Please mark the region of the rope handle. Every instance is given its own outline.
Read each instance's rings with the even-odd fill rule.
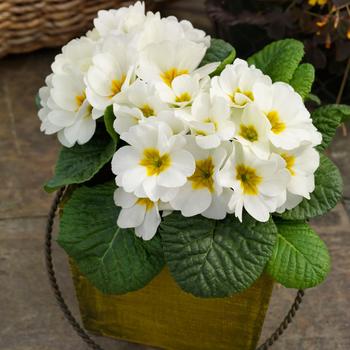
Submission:
[[[65,189],[64,187],[57,192],[48,215],[45,240],[45,258],[47,271],[50,285],[53,291],[56,300],[65,317],[74,330],[91,349],[96,350],[104,350],[101,346],[96,343],[87,333],[73,315],[66,303],[57,280],[53,263],[52,250],[52,238],[53,226],[57,210],[63,196]],[[255,350],[265,350],[271,347],[279,338],[284,332],[292,321],[296,314],[302,301],[304,294],[304,290],[298,290],[296,297],[289,311],[281,323],[266,341]]]

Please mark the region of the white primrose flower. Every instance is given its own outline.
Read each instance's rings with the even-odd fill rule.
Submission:
[[[267,117],[271,124],[271,129],[269,133],[269,138],[274,146],[289,150],[296,148],[305,143],[309,143],[315,146],[321,143],[322,139],[321,135],[313,125],[309,113],[304,104],[300,95],[288,84],[282,82],[278,82],[268,86],[261,84],[256,84],[254,90],[254,102]]]
[[[94,25],[96,29],[100,36],[107,36],[112,34],[117,35],[124,33],[128,33],[134,31],[141,31],[144,23],[146,19],[145,10],[145,6],[144,2],[137,1],[135,4],[128,7],[123,7],[119,9],[103,10],[99,10],[97,18],[94,19]]]
[[[179,134],[175,136],[170,127],[166,123],[154,120],[152,120],[132,127],[120,137],[130,145],[120,148],[115,154],[112,160],[112,170],[116,177],[116,183],[127,192],[133,192],[137,197],[144,198],[148,198],[154,201],[161,200],[165,202],[169,201],[176,195],[178,188],[184,185],[187,181],[187,177],[193,175],[195,168],[195,162],[193,156],[187,151],[184,148],[186,142],[185,137]]]
[[[160,92],[164,87],[168,87],[172,88],[172,84],[175,78],[184,75],[197,75],[200,79],[206,76],[216,69],[218,63],[208,64],[199,68],[198,67],[206,52],[206,47],[202,44],[195,43],[185,39],[181,39],[176,41],[170,41],[170,40],[148,45],[140,54],[140,63],[137,72],[138,77],[147,82],[152,83],[157,83],[157,88]]]
[[[215,148],[219,146],[221,142],[231,140],[235,134],[235,124],[230,118],[230,114],[231,114],[229,106],[223,98],[215,96],[211,98],[208,93],[201,93],[194,101],[191,110],[190,120],[188,122],[189,125],[197,143],[201,148],[208,149]]]
[[[276,211],[277,207],[281,206],[286,197],[286,190],[290,175],[285,166],[284,160],[278,154],[272,154],[268,160],[262,160],[256,157],[249,148],[236,144],[235,148],[232,154],[218,175],[218,181],[221,186],[233,189],[233,194],[228,204],[229,210],[233,211],[236,217],[241,221],[243,208],[254,218],[259,221],[264,222],[268,221],[270,213]]]
[[[164,41],[173,40],[186,39],[195,43],[203,44],[207,49],[210,45],[210,37],[204,31],[194,28],[189,21],[183,20],[179,22],[177,18],[173,16],[162,18],[157,14],[153,16],[148,16],[147,20],[145,21],[143,29],[138,38],[138,47],[140,50],[145,48],[149,44],[159,43]]]
[[[121,228],[135,228],[135,235],[145,240],[149,240],[153,238],[156,233],[161,220],[160,211],[163,204],[158,201],[152,201],[148,198],[137,198],[134,194],[126,192],[121,188],[118,188],[114,194],[114,200],[116,205],[121,207],[117,222],[117,225]]]
[[[249,66],[246,61],[236,58],[232,65],[226,65],[225,69],[221,72],[220,76],[213,77],[211,83],[211,94],[221,96],[227,100],[231,107],[242,108],[255,99],[255,84],[260,83],[268,86],[272,83],[269,76],[263,74],[262,71],[253,66]]]
[[[114,124],[114,128],[119,135],[129,130],[130,127],[137,124],[141,121],[150,117],[158,116],[163,111],[167,110],[168,106],[163,102],[161,101],[154,88],[154,87],[140,80],[136,80],[129,88],[125,90],[124,100],[123,104],[114,103],[113,108],[114,114],[116,117]]]
[[[262,159],[268,159],[270,154],[270,143],[268,137],[271,126],[269,121],[265,115],[260,111],[254,103],[250,103],[243,109],[237,110],[233,112],[234,119],[236,122],[236,132],[235,137],[241,144],[250,148],[256,156]]]
[[[184,186],[180,188],[176,196],[170,202],[171,207],[176,210],[180,210],[183,216],[187,217],[201,214],[206,217],[216,219],[222,219],[226,216],[227,210],[227,204],[231,194],[230,190],[223,191],[222,187],[217,184],[216,176],[227,156],[226,148],[222,146],[212,150],[204,150],[197,146],[193,136],[186,136],[187,143],[186,148],[194,157],[196,162],[196,166],[194,174],[188,178],[188,180]]]
[[[85,85],[83,79],[83,75],[79,72],[70,70],[66,67],[66,74],[51,74],[47,80],[48,88],[42,88],[39,94],[42,99],[41,104],[43,107],[38,114],[42,122],[41,130],[48,134],[58,133],[58,139],[65,147],[72,147],[76,143],[83,144],[89,141],[92,137],[96,128],[96,123],[93,119],[91,113],[92,108],[86,99],[85,90]]]
[[[53,72],[57,74],[66,74],[65,68],[66,66],[73,67],[77,70],[84,74],[88,70],[92,63],[92,58],[95,52],[96,48],[96,42],[86,37],[82,37],[80,38],[71,40],[69,43],[62,47],[62,53],[58,54],[55,58],[54,62],[51,66]]]
[[[123,96],[121,92],[125,91],[128,87],[135,79],[134,71],[135,69],[135,63],[137,59],[137,55],[134,49],[130,48],[126,40],[120,37],[107,37],[104,41],[99,53],[95,54],[92,60],[93,62],[86,75],[86,86],[87,84],[86,95],[88,100],[93,107],[93,117],[96,119],[102,116],[106,107],[116,102],[122,101]]]
[[[210,80],[209,76],[204,77],[202,78],[196,74],[192,75],[184,74],[174,78],[169,86],[162,83],[158,84],[158,93],[160,98],[171,106],[177,108],[184,108],[191,105],[194,99],[202,92],[207,91],[209,86]]]
[[[314,191],[315,187],[314,174],[319,166],[320,158],[319,154],[312,146],[305,145],[295,149],[287,151],[280,149],[273,150],[280,155],[285,161],[286,167],[290,174],[291,175],[290,180],[287,185],[287,200],[281,207],[277,208],[277,212],[282,212],[286,209],[290,210],[299,204],[303,198],[310,199],[310,194]]]
[[[38,93],[39,95],[40,103],[41,107],[38,112],[38,116],[41,122],[40,131],[45,133],[46,135],[50,135],[56,133],[62,129],[61,127],[50,122],[48,118],[48,114],[49,114],[51,110],[48,104],[49,103],[50,95],[50,90],[52,87],[52,82],[51,84],[53,74],[51,74],[46,77],[45,82],[46,85],[40,88]],[[54,102],[50,102],[51,106]]]

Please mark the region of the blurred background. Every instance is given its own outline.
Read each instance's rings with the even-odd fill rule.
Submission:
[[[0,0],[0,233],[0,350],[82,350],[87,348],[66,322],[54,299],[48,284],[44,263],[43,242],[46,217],[52,197],[42,190],[42,184],[51,176],[59,148],[56,138],[42,135],[39,130],[40,124],[36,115],[35,96],[50,71],[50,66],[61,45],[89,30],[98,10],[130,5],[133,1],[107,0]],[[318,71],[313,93],[324,103],[350,103],[350,1],[340,0],[233,0],[159,0],[145,2],[150,10],[159,10],[163,16],[171,15],[190,20],[195,26],[232,43],[240,58],[245,58],[271,41],[288,37],[294,37],[304,42],[306,52],[305,61],[313,63]],[[309,290],[296,319],[274,348],[282,350],[346,350],[350,349],[350,222],[350,145],[347,125],[340,129],[329,151],[332,158],[340,168],[344,179],[344,199],[333,211],[321,219],[314,220],[312,224],[328,245],[333,261],[332,271],[326,282],[316,289]],[[263,331],[262,340],[268,336],[279,324],[294,298],[295,292],[276,285]],[[63,293],[78,318],[79,314],[65,254],[55,246],[55,262]],[[98,338],[99,342],[108,349],[146,349],[142,346]]]

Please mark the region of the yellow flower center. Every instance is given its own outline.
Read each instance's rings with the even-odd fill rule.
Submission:
[[[323,6],[329,1],[327,0],[308,0],[308,4],[311,6],[320,5],[318,6]]]
[[[153,148],[149,148],[144,150],[143,155],[143,160],[142,158],[139,164],[142,166],[146,167],[147,172],[147,176],[151,176],[158,175],[162,172],[166,170],[171,164],[171,159],[169,155],[165,154],[161,156],[158,150]]]
[[[279,114],[277,111],[272,111],[267,114],[267,118],[268,118],[271,124],[272,128],[271,127],[272,132],[276,134],[280,134],[282,132],[286,129],[286,126],[284,122],[280,119]]]
[[[256,195],[260,192],[258,190],[258,186],[262,181],[262,177],[259,176],[254,168],[249,167],[242,164],[238,164],[236,167],[236,179],[239,181],[244,194],[251,195]]]
[[[77,109],[79,109],[81,105],[82,105],[86,98],[86,96],[85,91],[84,93],[83,91],[81,95],[77,95],[75,98],[77,106]]]
[[[112,80],[111,85],[111,90],[112,94],[109,96],[111,97],[115,96],[117,94],[121,91],[122,85],[124,84],[126,77],[124,73],[120,79],[116,79]]]
[[[210,192],[214,192],[214,182],[213,178],[214,172],[214,165],[211,157],[208,158],[203,160],[197,160],[196,163],[196,168],[194,174],[190,177],[187,179],[192,182],[192,188],[196,190],[203,189],[207,188]]]
[[[147,198],[139,198],[136,203],[138,205],[144,206],[146,207],[146,211],[147,211],[151,210],[154,206],[154,202]]]
[[[244,106],[247,102],[248,101],[241,102],[239,103],[236,99],[236,93],[239,93],[244,95],[249,99],[252,101],[254,101],[254,96],[252,92],[253,91],[241,91],[240,88],[237,88],[230,97],[233,103]]]
[[[181,95],[177,96],[176,97],[175,101],[178,102],[187,102],[191,101],[191,95],[187,92],[182,93]]]
[[[283,159],[284,159],[286,163],[286,167],[289,171],[292,176],[295,176],[295,170],[294,172],[293,167],[295,163],[295,156],[287,154],[288,153],[284,153],[280,154]]]
[[[160,75],[162,79],[167,85],[171,87],[171,84],[174,79],[178,76],[185,74],[188,74],[188,70],[187,69],[179,70],[176,68],[171,68],[165,72],[161,73],[161,75]]]
[[[152,107],[151,108],[148,104],[144,104],[146,105],[143,105],[140,109],[142,112],[144,116],[145,117],[147,118],[154,115],[155,113]]]
[[[240,126],[240,130],[239,135],[244,138],[251,142],[253,142],[258,141],[259,137],[258,133],[256,129],[253,125],[245,125],[241,124]]]

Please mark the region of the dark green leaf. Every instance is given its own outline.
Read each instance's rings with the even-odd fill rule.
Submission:
[[[317,147],[318,151],[322,151],[328,147],[332,140],[336,132],[337,127],[345,120],[350,117],[350,106],[344,105],[335,105],[329,105],[323,106],[317,109],[312,113],[312,117],[313,123],[316,127],[322,134],[323,139],[322,144]]]
[[[109,134],[115,142],[118,142],[118,135],[115,131],[113,125],[115,118],[113,110],[113,106],[112,105],[107,107],[104,113],[104,121],[106,129]]]
[[[277,281],[288,288],[304,289],[313,287],[321,283],[326,277],[330,269],[330,257],[326,245],[310,227],[306,223],[302,222],[281,221],[276,223],[278,231],[277,240],[273,254],[267,266],[267,272]]]
[[[227,64],[231,64],[234,60],[236,55],[236,52],[232,45],[220,39],[216,39],[212,38],[211,41],[211,45],[208,49],[200,65],[201,66],[209,63],[216,62],[221,62],[217,69],[210,75],[212,76],[219,75],[224,68]]]
[[[290,84],[301,96],[304,99],[308,96],[312,88],[313,83],[315,78],[315,70],[313,66],[310,64],[306,63],[298,66],[294,73],[292,78],[290,82]]]
[[[250,65],[254,64],[257,68],[261,69],[264,73],[270,76],[273,81],[277,81],[290,82],[304,54],[304,48],[302,43],[294,39],[283,39],[285,40],[276,41],[268,45],[247,60]]]
[[[135,236],[134,229],[119,229],[116,224],[120,209],[114,205],[113,196],[115,188],[113,182],[93,187],[81,187],[76,190],[66,204],[64,208],[60,224],[60,230],[58,242],[75,261],[83,275],[87,277],[91,283],[104,293],[120,294],[139,289],[143,287],[160,272],[164,265],[164,261],[160,238],[156,235],[151,241],[145,241]]]
[[[273,251],[277,230],[272,220],[266,223],[259,223],[247,215],[243,219],[243,224],[231,216],[221,221],[212,220],[199,216],[187,218],[182,216],[177,211],[163,219],[160,230],[165,257],[172,275],[183,290],[191,293],[196,296],[205,297],[224,297],[243,290],[252,285],[259,277],[263,271],[266,264]]]
[[[37,109],[40,110],[42,108],[41,104],[41,100],[38,92],[35,97],[35,104]]]
[[[333,208],[341,198],[342,194],[342,179],[338,169],[328,157],[322,154],[320,156],[320,165],[315,174],[315,189],[311,194],[309,200],[304,198],[302,202],[296,207],[294,209],[285,211],[281,216],[283,219],[290,220],[303,220],[324,214]]]
[[[110,161],[115,151],[116,145],[114,140],[112,140],[105,130],[103,123],[97,126],[98,127],[92,139],[87,143],[83,145],[76,145],[71,148],[62,147],[56,166],[54,177],[46,183],[45,188],[46,191],[51,192],[65,185],[76,184],[82,183],[91,179],[104,165]]]

